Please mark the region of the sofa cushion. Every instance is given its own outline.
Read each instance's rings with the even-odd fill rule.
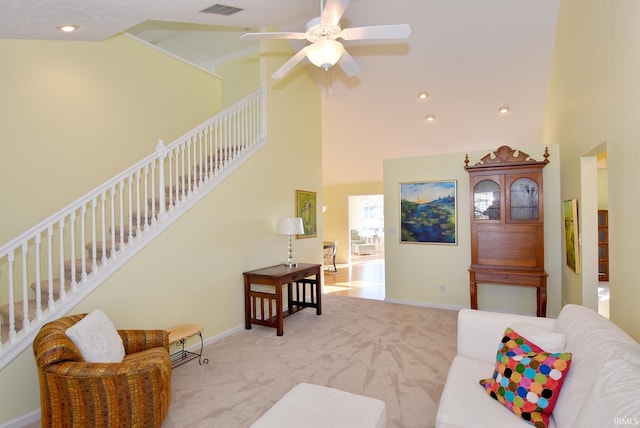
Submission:
[[[613,323],[592,310],[582,306],[569,304],[564,306],[559,315],[554,330],[561,333],[567,338],[566,351],[571,352],[574,356],[571,369],[563,387],[563,393],[559,398],[553,415],[559,426],[572,426],[580,413],[588,393],[592,389],[597,376],[604,363],[611,360],[625,360],[640,365],[640,345]]]
[[[461,427],[490,426],[494,428],[531,428],[530,424],[507,410],[498,401],[488,398],[486,392],[478,384],[478,380],[492,371],[495,364],[478,359],[461,356],[456,356],[451,364],[444,389],[442,393],[436,418],[436,427],[440,428],[449,427]],[[556,427],[552,416],[549,427],[554,428]]]
[[[458,319],[457,342],[457,354],[460,355],[483,360],[494,365],[496,356],[496,345],[501,339],[506,328],[517,322],[524,322],[535,325],[541,330],[553,332],[556,323],[556,319],[526,316],[524,315],[500,313],[467,309],[459,310]]]
[[[575,426],[580,427],[592,426],[596,427],[615,426],[627,426],[640,425],[640,366],[623,360],[612,360],[603,365],[597,376],[593,387],[588,393],[578,417]]]
[[[565,350],[566,342],[566,338],[562,333],[551,331],[529,322],[516,322],[511,324],[511,328],[527,339],[535,344],[545,352],[554,353],[562,352]]]
[[[87,362],[118,363],[123,361],[125,354],[123,342],[120,336],[112,323],[106,315],[101,310],[94,310],[74,325],[68,328],[65,333],[74,343],[78,348],[83,358]]]
[[[543,428],[549,426],[549,418],[557,400],[558,396],[571,362],[571,353],[547,353],[514,330],[507,328],[502,339],[496,358],[495,370],[492,378],[480,380],[480,384],[484,387],[488,394],[514,413],[537,427]]]

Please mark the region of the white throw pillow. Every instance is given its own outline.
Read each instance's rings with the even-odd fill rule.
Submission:
[[[66,334],[74,343],[79,349],[86,362],[118,363],[123,361],[125,352],[122,340],[114,326],[107,316],[100,310],[94,310],[77,323],[66,330]]]
[[[510,327],[524,337],[538,346],[546,352],[551,353],[557,353],[564,352],[566,343],[566,337],[561,333],[544,329],[534,324],[525,322],[515,322]]]

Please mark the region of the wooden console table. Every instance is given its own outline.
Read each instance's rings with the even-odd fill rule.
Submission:
[[[310,264],[301,263],[291,268],[282,264],[242,273],[244,277],[245,319],[245,329],[251,329],[252,323],[276,328],[278,337],[283,335],[283,319],[288,316],[306,307],[316,308],[316,314],[321,316],[321,264]],[[251,284],[271,286],[275,289],[274,293],[260,291],[251,289]],[[282,288],[287,283],[288,299],[287,297],[288,310],[283,313],[283,305]],[[309,288],[309,295],[307,299],[307,288]]]
[[[501,284],[519,286],[536,287],[536,315],[539,317],[546,317],[547,294],[546,289],[547,278],[548,274],[543,271],[517,271],[505,269],[477,268],[470,268],[470,304],[472,309],[478,309],[477,298],[477,284],[482,283]]]

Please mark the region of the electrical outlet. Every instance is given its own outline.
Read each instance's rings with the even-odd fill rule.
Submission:
[[[440,287],[440,292],[445,292],[446,290],[446,286],[443,284],[441,284]]]

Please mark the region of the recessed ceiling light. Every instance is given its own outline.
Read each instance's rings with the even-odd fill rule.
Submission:
[[[499,113],[504,115],[510,112],[510,107],[508,106],[503,106],[498,109],[498,111]]]
[[[423,92],[418,93],[418,98],[422,100],[423,100],[427,99],[429,95],[428,93],[423,91]]]
[[[75,25],[64,25],[56,27],[57,30],[68,33],[73,32],[79,29],[79,26]]]
[[[436,121],[435,120],[435,116],[430,114],[430,115],[425,116],[425,121],[430,122]]]

